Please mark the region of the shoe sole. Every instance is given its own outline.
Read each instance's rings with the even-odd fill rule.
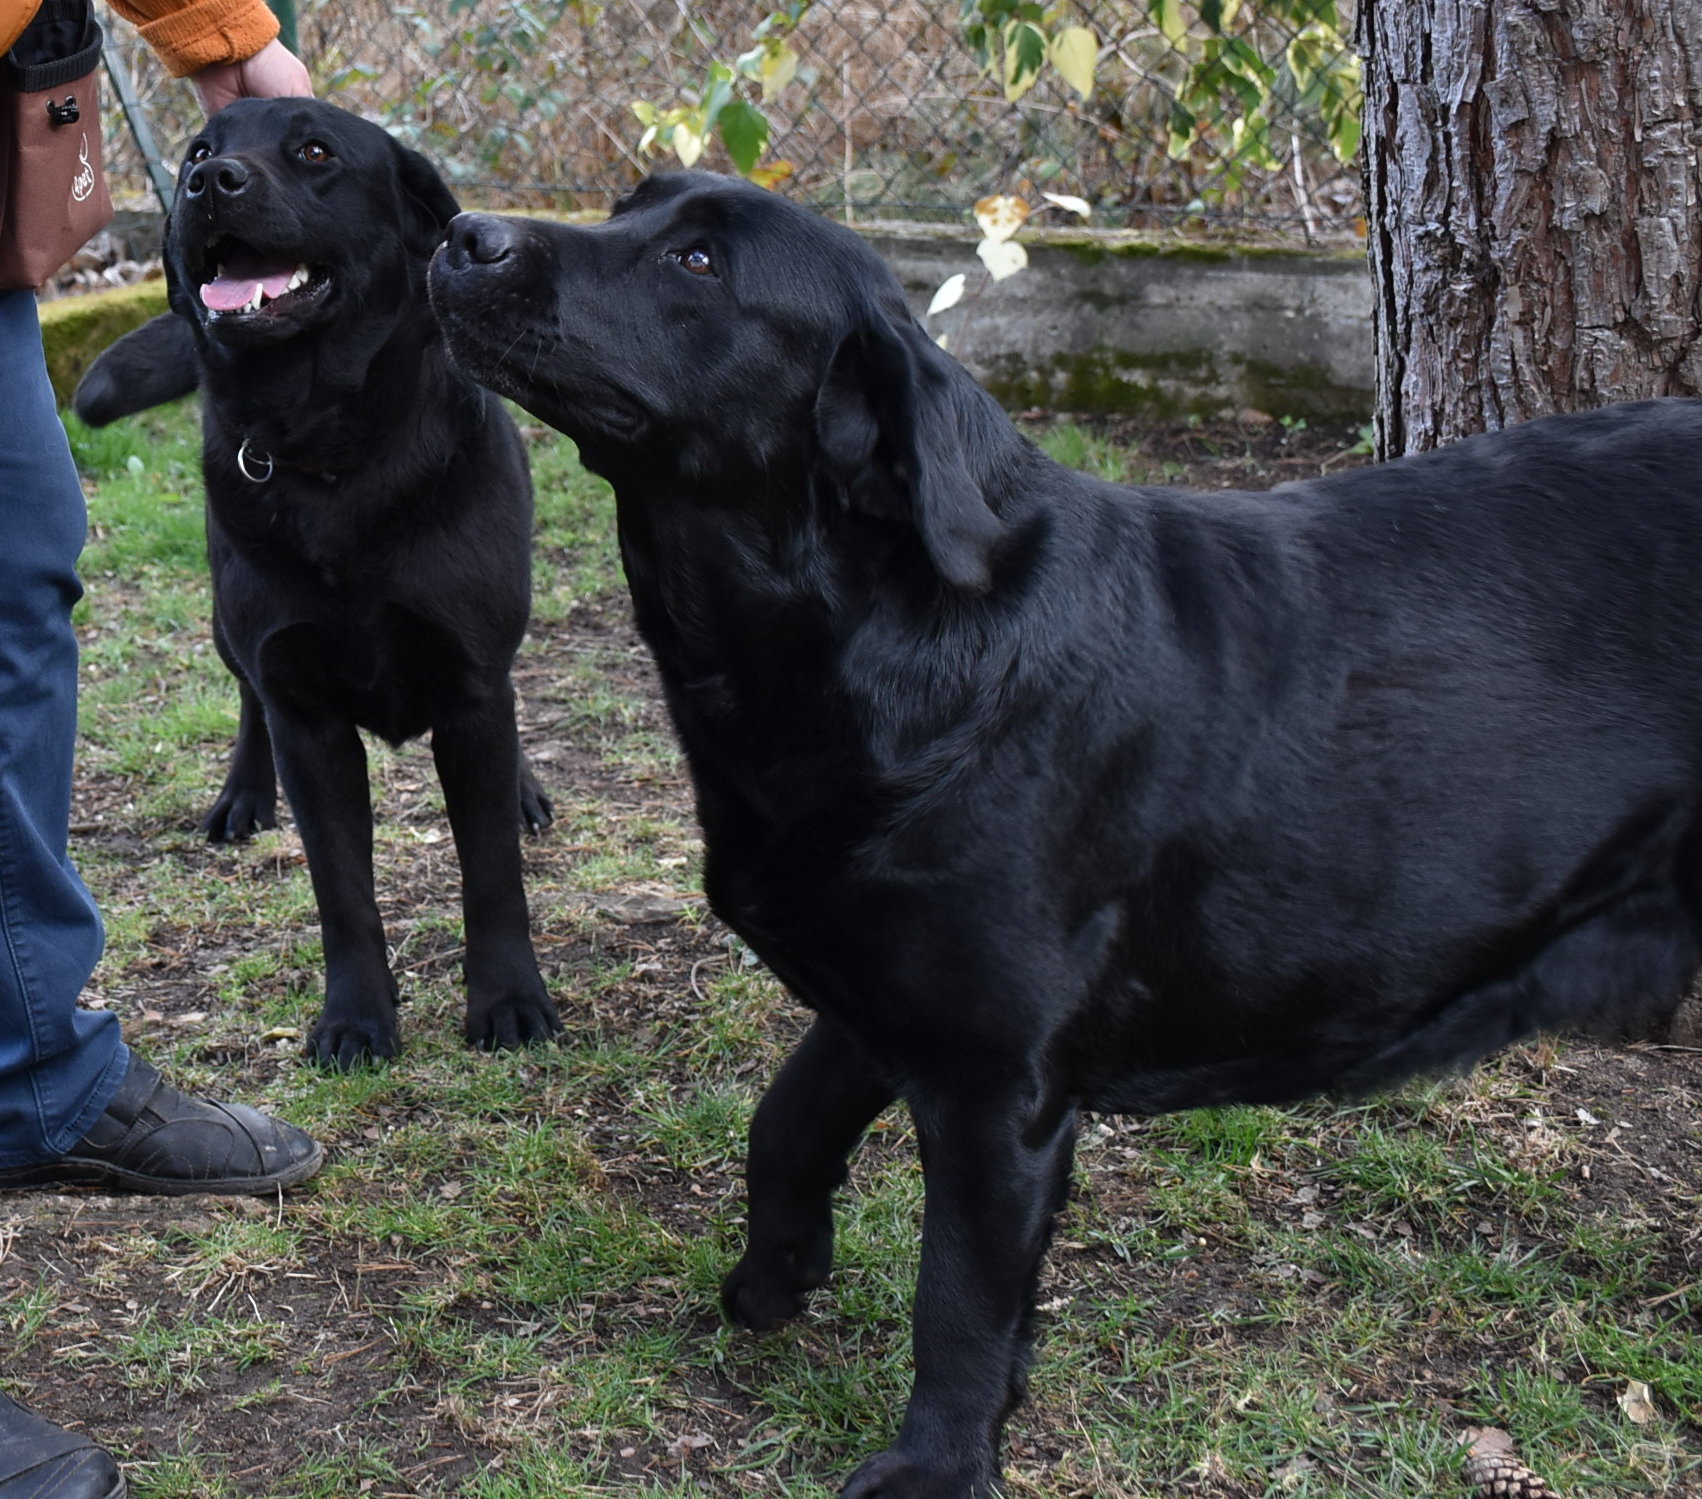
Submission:
[[[323,1147],[316,1145],[313,1155],[269,1175],[207,1180],[162,1178],[131,1171],[104,1162],[68,1156],[37,1166],[0,1171],[0,1191],[55,1185],[102,1187],[143,1195],[172,1196],[207,1195],[241,1196],[248,1195],[267,1196],[308,1179],[318,1171],[324,1160]],[[122,1486],[106,1499],[123,1495]]]

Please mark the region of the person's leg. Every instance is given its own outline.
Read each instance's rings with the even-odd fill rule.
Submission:
[[[71,1183],[150,1193],[269,1193],[312,1176],[322,1160],[322,1149],[306,1134],[243,1105],[212,1103],[184,1095],[123,1046],[114,1016],[80,1009],[76,1001],[101,952],[102,931],[97,909],[66,857],[76,717],[76,645],[69,614],[81,591],[74,569],[87,524],[80,485],[48,382],[32,293],[0,292],[0,622],[0,1189]]]
[[[32,292],[0,292],[0,542],[0,1167],[25,1165],[66,1153],[93,1128],[125,1079],[130,1063],[115,1016],[80,1009],[76,999],[100,955],[103,934],[97,909],[66,857],[76,717],[77,651],[69,614],[81,590],[73,569],[86,531],[82,492],[48,382]],[[0,1395],[0,1498],[50,1496],[54,1499],[118,1499],[125,1485],[109,1454]]]
[[[82,591],[74,570],[87,525],[81,488],[47,377],[33,293],[0,291],[0,565],[0,1167],[22,1165],[63,1154],[87,1134],[123,1081],[128,1063],[115,1016],[81,1009],[76,1000],[101,953],[102,931],[97,909],[66,857],[76,711],[77,649],[69,612]]]

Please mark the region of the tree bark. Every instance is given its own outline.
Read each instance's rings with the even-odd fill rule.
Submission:
[[[1702,392],[1702,0],[1361,0],[1358,25],[1366,94],[1364,147],[1378,383],[1377,452],[1387,458],[1536,416],[1641,397]]]

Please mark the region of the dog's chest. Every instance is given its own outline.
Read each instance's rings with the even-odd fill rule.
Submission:
[[[396,745],[421,735],[447,717],[472,705],[489,687],[489,677],[456,631],[435,619],[395,602],[298,618],[265,633],[255,652],[255,684],[262,698],[313,715],[342,717]]]

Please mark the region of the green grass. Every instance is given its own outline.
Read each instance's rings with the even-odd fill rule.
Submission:
[[[1145,483],[1145,467],[1135,464],[1136,451],[1131,448],[1118,445],[1074,423],[1064,423],[1047,429],[1038,435],[1037,440],[1042,449],[1056,461],[1114,483]]]
[[[524,849],[539,952],[568,1028],[561,1047],[489,1058],[461,1046],[458,879],[427,750],[373,750],[378,882],[402,990],[406,1054],[394,1064],[332,1076],[295,1058],[323,986],[311,884],[288,827],[235,849],[207,849],[194,827],[219,782],[236,718],[236,694],[210,645],[192,403],[72,438],[90,485],[82,773],[99,810],[75,854],[108,915],[109,951],[94,985],[142,1047],[187,1085],[260,1103],[315,1131],[333,1157],[312,1187],[279,1203],[171,1203],[89,1211],[73,1226],[51,1201],[0,1247],[9,1388],[69,1413],[95,1383],[122,1396],[90,1419],[122,1455],[137,1499],[422,1495],[498,1499],[701,1494],[821,1498],[894,1433],[910,1378],[909,1329],[923,1188],[907,1118],[880,1120],[839,1203],[837,1272],[799,1321],[759,1339],[720,1324],[716,1286],[740,1249],[742,1142],[751,1107],[803,1020],[773,980],[704,917],[684,773],[625,639],[574,622],[623,609],[611,499],[562,441],[534,437],[539,533],[528,711],[533,740],[558,741],[603,772],[587,780],[545,763],[558,821]],[[1151,1120],[1084,1120],[1076,1188],[1044,1276],[1032,1399],[1012,1421],[1008,1492],[1028,1499],[1268,1496],[1416,1499],[1460,1491],[1459,1431],[1493,1422],[1568,1499],[1702,1494],[1702,1386],[1692,1252],[1697,1184],[1626,1176],[1614,1197],[1592,1197],[1583,1168],[1620,1159],[1570,1119],[1564,1068],[1538,1079],[1516,1059],[1477,1075],[1352,1107],[1230,1108]],[[1056,456],[1114,480],[1146,477],[1141,455],[1067,425],[1040,435]],[[687,916],[674,924],[623,926],[594,902],[633,891],[683,898]],[[1632,1378],[1654,1388],[1656,1418],[1632,1426],[1616,1399]]]

